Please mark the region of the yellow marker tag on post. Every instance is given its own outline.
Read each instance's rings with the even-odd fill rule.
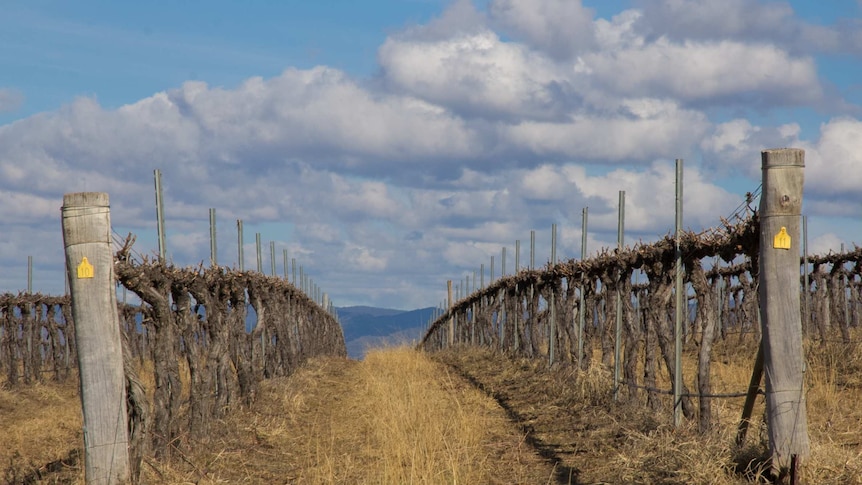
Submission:
[[[87,257],[83,257],[81,263],[77,267],[77,278],[79,279],[94,278],[94,267],[89,262]]]
[[[773,247],[777,249],[782,249],[789,250],[791,247],[791,237],[788,235],[785,227],[781,227],[779,233],[774,236]]]

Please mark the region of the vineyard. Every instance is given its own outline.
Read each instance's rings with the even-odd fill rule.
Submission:
[[[138,476],[143,456],[168,457],[183,447],[183,441],[206,435],[212,423],[240,404],[252,402],[262,379],[290,374],[311,357],[323,355],[347,356],[340,327],[331,314],[287,281],[253,272],[240,272],[221,267],[176,268],[157,261],[135,261],[130,257],[131,237],[116,254],[115,269],[118,281],[141,299],[142,305],[118,305],[122,333],[124,366],[128,394],[129,446],[133,476]],[[77,377],[76,331],[69,298],[25,294],[0,296],[0,332],[0,370],[6,377],[6,387],[13,388],[49,380],[60,381]],[[149,386],[138,375],[145,369]]]
[[[656,359],[661,359],[672,373],[673,313],[674,240],[670,235],[655,243],[642,245],[620,252],[605,250],[593,259],[562,262],[539,270],[522,270],[460,300],[431,324],[420,345],[430,351],[448,347],[451,328],[455,345],[481,345],[528,357],[549,357],[552,352],[556,361],[577,364],[580,350],[584,351],[580,365],[585,368],[598,363],[613,368],[617,295],[622,295],[622,363],[624,382],[633,396],[643,392],[651,406],[657,406],[659,396],[668,392],[656,388]],[[710,348],[716,339],[760,341],[756,262],[758,236],[756,216],[698,234],[687,232],[681,240],[689,308],[683,329],[686,350],[698,349],[698,390],[684,389],[683,408],[687,417],[698,416],[702,426],[708,428],[712,390],[708,379],[711,360]],[[808,257],[808,287],[803,282],[805,270],[800,268],[800,287],[803,292],[803,330],[808,338],[824,343],[834,341],[851,344],[851,329],[859,326],[862,309],[862,247],[849,252]],[[583,328],[583,343],[579,343],[578,325],[582,294],[586,324]],[[645,276],[646,282],[636,283],[634,273]],[[697,412],[691,397],[700,397]]]
[[[428,328],[417,347],[423,352],[400,351],[361,366],[348,362],[342,329],[328,306],[281,278],[216,265],[181,268],[135,253],[133,235],[120,240],[111,236],[106,194],[73,194],[64,210],[96,216],[97,236],[84,236],[64,226],[71,296],[0,295],[0,370],[6,391],[79,380],[84,414],[85,458],[93,447],[112,447],[129,456],[128,472],[117,472],[110,461],[107,471],[137,483],[146,463],[161,476],[160,464],[184,462],[202,478],[212,479],[188,457],[202,442],[221,447],[216,438],[231,436],[244,442],[269,443],[256,421],[280,415],[279,408],[303,410],[302,384],[282,380],[311,362],[311,373],[326,372],[326,380],[317,387],[326,417],[314,414],[309,424],[296,410],[296,427],[314,436],[322,419],[329,420],[329,444],[314,441],[315,453],[337,442],[335,420],[343,414],[352,423],[366,423],[351,439],[361,442],[386,425],[367,426],[366,415],[388,424],[389,420],[376,414],[399,389],[450,389],[460,397],[471,384],[485,392],[518,424],[531,451],[522,455],[520,440],[503,422],[496,433],[517,445],[493,451],[496,456],[521,456],[529,466],[516,472],[528,477],[551,473],[561,483],[572,483],[581,474],[597,479],[617,473],[603,454],[626,442],[631,425],[651,441],[662,433],[661,414],[673,409],[674,430],[682,430],[680,419],[706,441],[727,430],[727,401],[745,398],[735,444],[743,447],[755,399],[765,393],[772,465],[735,464],[757,479],[771,466],[796,478],[796,457],[808,458],[808,430],[803,426],[804,443],[777,444],[775,412],[770,407],[770,392],[792,393],[800,407],[784,413],[805,423],[805,387],[776,390],[775,356],[788,358],[779,365],[792,370],[806,340],[806,364],[816,362],[820,398],[836,408],[838,359],[846,358],[854,370],[862,317],[862,248],[796,259],[785,230],[764,206],[702,232],[682,232],[628,248],[604,249],[592,258],[559,262],[554,255],[545,268],[518,270],[450,304]],[[123,431],[124,436],[91,446],[87,418],[88,382],[105,383],[113,370],[121,382],[108,432]],[[798,346],[774,351],[769,348],[783,322],[769,324],[770,306],[793,306]],[[109,306],[96,315],[117,314],[100,330],[83,313],[98,291],[81,292],[97,275],[106,283]],[[580,433],[592,428],[590,415],[599,417],[614,433],[595,447],[603,451],[592,456]],[[678,484],[732,468],[730,453],[720,449],[721,459],[679,476]],[[398,441],[421,419],[432,431],[447,421],[420,410],[404,424],[404,433],[378,439],[381,443]],[[790,300],[764,298],[765,267],[792,296]],[[119,327],[115,366],[94,363],[96,353],[111,346],[111,333]],[[766,265],[765,239],[789,262],[790,273]],[[433,397],[470,422],[469,407],[444,392]],[[391,468],[403,467],[419,446],[407,441],[393,456]],[[470,476],[494,477],[493,466],[472,470],[473,456],[458,456]],[[684,463],[676,458],[644,474],[646,482]],[[252,430],[224,428],[237,413],[252,420]],[[264,382],[271,378],[286,385],[294,402],[283,401],[278,387]],[[373,385],[379,395],[365,408],[355,405]],[[751,370],[747,388],[727,367]],[[131,292],[139,304],[116,303],[118,290]],[[841,477],[851,476],[856,469],[849,458],[840,468]],[[281,441],[302,450],[308,445],[301,437]],[[98,244],[105,254],[80,252],[85,244]],[[643,418],[643,423],[622,423],[627,413]],[[470,449],[495,449],[475,438]],[[471,394],[469,400],[491,410],[491,404]],[[395,371],[414,366],[418,369],[409,378]],[[320,463],[305,455],[308,468],[322,468]],[[353,476],[341,470],[323,470],[331,476]],[[266,468],[268,448],[260,456],[256,460]],[[559,433],[561,421],[573,430],[567,435]],[[204,449],[194,459],[210,463],[209,459]],[[428,455],[447,455],[444,444]],[[8,481],[22,480],[20,473],[7,474]],[[632,461],[626,474],[643,467]],[[577,462],[579,453],[590,457],[591,462]],[[290,473],[305,474],[289,462]],[[355,396],[342,403],[341,391]],[[277,451],[291,457],[293,448]],[[87,461],[87,477],[95,476]],[[602,409],[612,403],[619,411]]]

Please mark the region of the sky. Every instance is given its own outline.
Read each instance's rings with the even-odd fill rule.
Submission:
[[[64,292],[60,212],[64,193],[95,191],[110,193],[112,226],[117,235],[135,234],[137,255],[157,255],[153,170],[161,170],[168,259],[180,267],[209,263],[209,208],[216,208],[218,264],[237,267],[236,220],[243,219],[245,268],[256,268],[255,234],[261,234],[264,271],[270,272],[270,242],[275,243],[277,271],[282,275],[284,249],[338,306],[367,305],[406,309],[437,305],[445,298],[446,279],[460,285],[484,266],[487,283],[492,256],[499,276],[502,247],[508,248],[507,273],[512,273],[515,241],[520,240],[522,265],[528,261],[530,232],[536,230],[536,265],[549,261],[552,223],[558,225],[558,259],[580,258],[582,209],[588,206],[587,254],[616,245],[619,191],[625,191],[625,245],[653,241],[674,230],[674,159],[684,159],[684,227],[696,231],[721,224],[760,185],[760,150],[792,146],[806,150],[804,204],[810,253],[819,254],[854,247],[862,223],[862,0],[794,1],[725,0],[396,0],[120,2],[4,1],[0,13],[0,293],[27,289],[27,256],[33,256],[33,290],[54,295]]]

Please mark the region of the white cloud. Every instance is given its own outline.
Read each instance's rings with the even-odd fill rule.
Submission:
[[[471,0],[454,0],[442,13],[439,17],[432,18],[427,24],[410,26],[398,35],[421,41],[430,41],[472,34],[485,29],[486,21],[484,14],[478,11]]]
[[[468,0],[457,0],[436,20],[391,34],[377,52],[381,70],[374,79],[357,80],[334,68],[288,69],[271,78],[253,77],[230,89],[192,81],[115,109],[105,109],[93,98],[79,98],[58,109],[0,126],[0,201],[10,212],[0,227],[8,237],[0,246],[0,259],[18,269],[23,252],[36,247],[62,263],[59,235],[40,229],[55,222],[64,192],[91,190],[110,192],[114,225],[140,234],[139,251],[150,254],[154,235],[152,170],[160,167],[165,188],[169,250],[179,265],[207,260],[206,208],[218,208],[220,262],[230,265],[236,257],[235,219],[246,221],[246,264],[254,260],[253,232],[287,250],[322,287],[352,303],[416,306],[433,302],[446,279],[470,274],[493,255],[499,261],[501,247],[522,240],[522,265],[526,265],[530,229],[538,232],[537,262],[546,261],[550,223],[559,223],[561,257],[579,255],[581,209],[590,206],[589,249],[615,244],[618,190],[626,190],[627,240],[653,240],[673,228],[673,158],[685,158],[685,225],[695,230],[716,224],[742,201],[727,186],[750,190],[759,182],[761,149],[797,145],[808,151],[806,207],[818,214],[850,214],[862,178],[857,144],[862,135],[859,118],[835,118],[822,124],[820,136],[804,137],[802,125],[774,107],[818,104],[825,96],[811,53],[781,39],[778,24],[790,14],[780,6],[740,0],[728,3],[728,15],[702,27],[708,16],[684,11],[690,1],[643,2],[644,10],[626,10],[610,20],[598,19],[577,0],[491,0],[481,12]],[[739,13],[753,5],[775,37],[750,35],[751,21]],[[654,17],[659,8],[669,12],[664,24]],[[29,246],[33,236],[48,241]]]
[[[377,254],[378,252],[370,248],[348,243],[345,249],[341,255],[341,257],[352,269],[365,272],[376,273],[384,271],[387,266],[387,258]]]
[[[649,96],[668,97],[686,102],[723,102],[767,104],[800,104],[819,100],[823,96],[813,59],[792,57],[786,52],[772,45],[746,43],[733,40],[675,42],[663,36],[652,42],[632,41],[618,49],[608,49],[582,56],[582,62],[592,75],[593,82],[623,96]]]
[[[506,140],[516,149],[526,149],[540,156],[562,156],[583,159],[598,159],[608,161],[647,160],[659,157],[678,156],[688,152],[692,141],[700,138],[710,125],[704,114],[696,111],[683,109],[671,102],[659,102],[660,110],[646,109],[650,104],[647,99],[622,102],[620,113],[603,115],[572,115],[570,121],[562,123],[524,121],[518,124],[503,128],[501,137]]]
[[[743,119],[738,119],[717,125],[713,133],[702,140],[701,145],[708,170],[727,175],[743,170],[753,181],[760,181],[761,163],[760,151],[769,148],[794,147],[805,149],[805,211],[813,215],[854,216],[858,211],[859,200],[855,196],[862,181],[862,173],[859,169],[862,164],[862,155],[859,151],[859,141],[862,137],[862,120],[848,117],[837,117],[821,124],[818,138],[811,140],[801,138],[800,127],[794,123],[778,126],[756,126]]]
[[[566,59],[578,52],[591,48],[594,41],[593,10],[583,6],[581,0],[492,0],[488,7],[490,17],[505,30],[512,33],[517,39],[522,39],[533,48],[547,53],[556,58]]]
[[[550,59],[519,44],[501,41],[497,34],[489,30],[428,41],[402,37],[389,37],[381,47],[378,55],[386,83],[393,88],[450,108],[469,117],[476,116],[493,118],[516,115],[543,119],[559,115],[562,101],[558,91],[566,81],[559,69]]]
[[[550,165],[543,165],[527,172],[519,178],[523,195],[530,199],[556,201],[565,198],[573,183],[586,177],[585,172],[582,167],[568,165],[561,167]]]
[[[798,53],[814,53],[818,52],[862,54],[862,44],[853,41],[859,39],[860,18],[846,18],[832,26],[806,22],[799,18],[789,2],[766,2],[755,0],[727,0],[720,2],[705,0],[639,0],[638,5],[642,7],[643,15],[638,23],[638,29],[649,35],[669,35],[676,39],[719,39],[733,37],[746,42],[768,42]]]
[[[376,218],[392,218],[398,214],[398,203],[389,195],[389,189],[385,183],[377,181],[365,181],[351,182],[335,174],[331,174],[332,181],[331,188],[335,204],[348,214],[357,214],[363,217]]]
[[[839,195],[845,196],[857,193],[862,182],[862,153],[859,148],[862,137],[862,121],[851,118],[837,118],[821,125],[819,140],[813,143],[800,142],[799,147],[806,149],[806,167],[805,171],[806,189],[820,197],[833,198]],[[848,201],[858,205],[858,200]]]
[[[724,123],[717,124],[711,133],[701,139],[700,147],[703,151],[704,162],[712,170],[725,176],[731,174],[741,172],[753,180],[758,180],[760,176],[761,164],[760,153],[763,149],[793,146],[799,143],[798,138],[800,131],[799,124],[791,123],[774,127],[753,126],[747,119],[735,119]]]
[[[590,217],[604,230],[608,231],[616,227],[618,199],[618,191],[626,190],[626,228],[637,233],[663,234],[673,229],[675,196],[675,167],[670,161],[653,163],[648,170],[636,171],[618,169],[602,176],[586,178],[578,183],[578,187],[586,197],[603,201],[604,207],[615,209],[600,211],[597,218]],[[739,197],[715,185],[705,178],[697,166],[689,164],[683,168],[684,226],[696,229],[719,225],[721,216],[726,216],[739,203]]]
[[[12,190],[0,189],[0,204],[3,208],[4,214],[3,219],[4,223],[21,223],[52,220],[58,218],[60,209],[62,205],[62,197],[50,199],[29,192],[24,190]]]
[[[826,233],[814,238],[809,244],[809,254],[814,255],[824,255],[831,252],[836,253],[840,252],[841,246],[843,241],[839,236],[833,233]]]

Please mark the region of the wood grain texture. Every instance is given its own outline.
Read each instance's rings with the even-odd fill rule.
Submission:
[[[792,454],[806,459],[810,453],[805,402],[803,374],[804,368],[800,303],[800,220],[804,175],[804,151],[800,149],[777,149],[762,151],[763,186],[760,209],[761,227],[759,265],[759,288],[766,387],[767,415],[770,444],[774,467],[789,468]],[[791,240],[790,249],[774,248],[774,239],[784,227]]]
[[[75,321],[84,427],[85,475],[87,484],[110,484],[127,483],[129,479],[128,436],[122,346],[117,308],[108,193],[90,193],[65,194],[62,210],[62,224],[66,259],[69,270],[73,317]],[[93,267],[92,277],[78,278],[77,269],[85,257]]]

